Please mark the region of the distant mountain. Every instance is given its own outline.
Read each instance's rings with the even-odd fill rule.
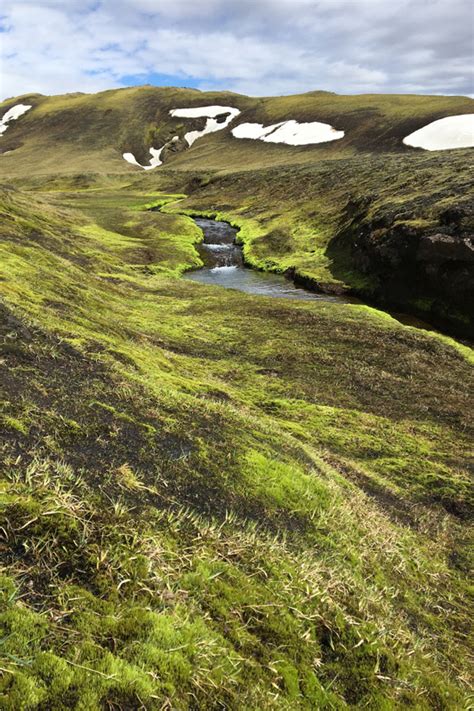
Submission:
[[[138,163],[149,166],[151,147],[156,151],[167,146],[163,156],[164,162],[174,168],[218,169],[231,167],[244,169],[275,165],[300,164],[363,153],[412,153],[414,149],[403,144],[403,139],[433,121],[451,116],[474,113],[474,101],[465,97],[390,95],[340,96],[332,93],[316,91],[294,96],[254,98],[228,92],[200,92],[194,89],[166,88],[143,86],[88,94],[77,93],[49,97],[34,93],[9,99],[0,104],[0,117],[19,104],[31,106],[30,110],[15,121],[11,121],[0,139],[1,160],[0,170],[11,175],[30,175],[48,172],[75,173],[80,171],[109,172],[130,172],[134,169],[123,158],[123,154],[132,154]],[[252,124],[250,135],[256,135],[259,126],[264,130],[283,122],[327,124],[327,131],[333,128],[344,137],[322,143],[290,146],[272,141],[279,136],[268,136],[262,140],[238,139],[231,132],[238,126]],[[186,117],[170,114],[177,109],[201,109],[210,106],[232,109],[235,113],[220,118],[223,129],[207,135],[188,150],[183,137],[193,131],[201,132],[206,126],[207,116]]]

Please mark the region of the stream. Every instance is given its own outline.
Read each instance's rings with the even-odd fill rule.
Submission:
[[[236,243],[236,235],[238,230],[225,222],[204,218],[193,218],[195,223],[202,231],[204,235],[204,240],[197,248],[205,267],[185,273],[185,277],[194,281],[210,285],[217,285],[242,291],[247,293],[265,296],[305,300],[320,300],[347,303],[361,303],[353,297],[332,295],[313,292],[298,286],[282,275],[248,268],[244,265],[242,247]]]
[[[365,302],[353,296],[345,295],[336,295],[314,292],[296,284],[284,275],[256,270],[245,266],[242,248],[236,241],[238,229],[225,222],[207,218],[193,217],[194,222],[204,234],[204,240],[196,247],[205,266],[201,268],[186,272],[183,276],[187,279],[204,284],[221,286],[255,295],[313,301],[327,301],[348,304],[361,304]],[[413,315],[385,308],[386,312],[401,323],[427,331],[437,331],[435,327]],[[465,345],[472,345],[469,341],[461,340]]]

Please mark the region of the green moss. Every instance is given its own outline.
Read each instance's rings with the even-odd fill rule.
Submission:
[[[467,598],[469,488],[468,479],[470,397],[458,384],[470,376],[467,347],[401,324],[367,307],[324,302],[296,303],[204,287],[177,277],[182,268],[197,264],[195,246],[202,236],[189,218],[172,212],[191,211],[198,196],[160,212],[137,211],[136,206],[161,199],[156,189],[120,188],[112,177],[106,186],[75,190],[65,184],[42,196],[16,191],[4,197],[8,215],[1,229],[0,337],[19,346],[1,353],[4,415],[28,426],[4,429],[0,532],[6,537],[2,595],[0,665],[3,669],[1,704],[55,709],[146,708],[350,708],[462,708],[470,652],[464,635],[470,620]],[[276,261],[287,259],[295,242],[305,270],[313,233],[302,218],[292,232],[283,216],[270,227]],[[244,236],[261,255],[266,250],[260,218],[229,206],[221,211],[243,227]],[[322,260],[329,219],[315,228],[315,261]],[[165,196],[181,191],[170,177]],[[208,194],[199,208],[210,211]],[[205,190],[222,190],[210,180]]]
[[[6,415],[1,415],[2,425],[9,429],[20,433],[26,435],[28,434],[28,426],[21,421],[13,417]]]
[[[37,684],[33,678],[20,671],[5,674],[0,682],[0,699],[3,708],[7,711],[15,711],[21,707],[27,711],[35,709],[46,699],[47,693],[45,688]]]

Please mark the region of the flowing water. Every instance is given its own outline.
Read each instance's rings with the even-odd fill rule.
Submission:
[[[244,266],[242,247],[236,243],[236,235],[238,230],[227,223],[205,218],[194,218],[195,223],[204,232],[204,241],[197,247],[205,267],[185,273],[186,278],[206,284],[218,285],[257,295],[295,299],[335,301],[345,303],[357,301],[350,297],[338,296],[312,292],[296,285],[282,275],[254,270]]]

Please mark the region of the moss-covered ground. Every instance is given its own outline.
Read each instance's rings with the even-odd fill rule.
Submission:
[[[368,306],[269,299],[200,285],[181,278],[182,270],[200,265],[195,247],[202,235],[184,211],[219,212],[245,225],[245,204],[237,212],[237,199],[252,192],[252,178],[236,179],[234,203],[220,180],[205,195],[191,194],[179,174],[163,173],[144,182],[115,178],[29,181],[30,191],[2,188],[0,233],[1,509],[0,707],[10,710],[99,709],[459,709],[469,704],[470,645],[469,520],[473,508],[469,476],[472,411],[469,385],[472,374],[472,352],[454,340],[405,326]],[[256,260],[267,259],[258,246],[258,220],[269,219],[264,201],[260,218],[253,207],[246,250]],[[274,255],[284,254],[275,222]],[[304,224],[296,238],[306,240]]]

